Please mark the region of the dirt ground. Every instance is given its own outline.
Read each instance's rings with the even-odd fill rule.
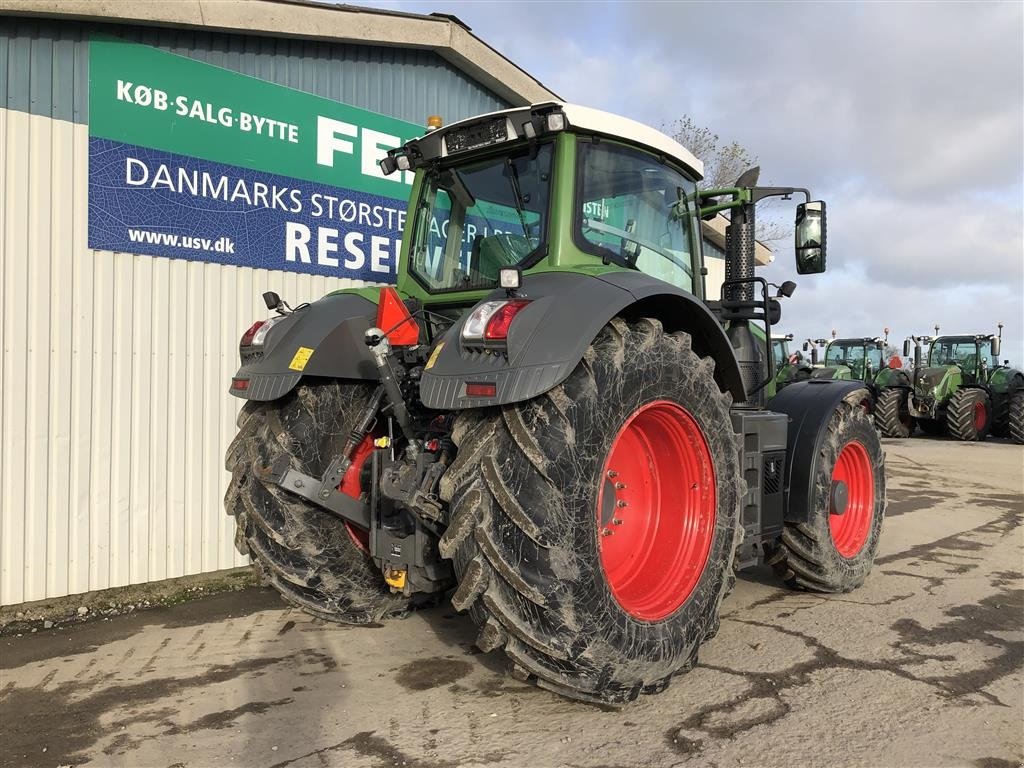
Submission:
[[[699,666],[663,692],[614,712],[571,702],[506,677],[501,655],[475,653],[470,621],[442,607],[379,627],[333,627],[286,608],[267,590],[253,589],[90,623],[0,639],[0,766],[219,766],[405,766],[409,768],[469,768],[473,766],[957,766],[1000,768],[1024,764],[1024,575],[1024,448],[996,441],[976,445],[917,439],[886,442],[890,476],[889,507],[876,568],[864,587],[849,595],[829,597],[785,591],[766,570],[745,573],[724,606],[721,632],[703,649]]]

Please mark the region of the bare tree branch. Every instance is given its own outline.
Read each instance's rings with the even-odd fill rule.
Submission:
[[[684,115],[669,126],[663,126],[663,130],[704,162],[704,179],[697,184],[700,189],[712,189],[732,187],[743,172],[758,164],[758,157],[736,141],[726,143],[708,127],[699,125],[689,115]],[[792,227],[770,213],[768,207],[761,205],[758,210],[766,214],[757,218],[757,239],[766,243],[779,241],[791,235]]]

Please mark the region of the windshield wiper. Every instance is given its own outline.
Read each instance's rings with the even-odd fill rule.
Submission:
[[[509,175],[510,183],[514,198],[515,206],[523,231],[524,236],[529,240],[529,232],[524,213],[525,203],[520,187],[518,171],[515,165],[511,158],[506,158],[506,166],[509,171]]]

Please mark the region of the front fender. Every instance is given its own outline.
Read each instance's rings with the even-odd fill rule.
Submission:
[[[327,296],[287,316],[270,330],[262,350],[251,350],[244,354],[241,366],[234,379],[248,382],[243,391],[234,386],[228,391],[233,395],[250,400],[265,401],[277,399],[292,390],[303,376],[376,380],[377,371],[364,340],[365,331],[372,326],[376,316],[376,305],[360,295],[341,293]]]
[[[827,432],[828,423],[839,404],[854,392],[865,389],[864,382],[821,379],[812,379],[789,385],[767,403],[767,409],[788,415],[787,443],[786,498],[784,521],[793,523],[808,522],[815,490],[814,483],[818,460]]]
[[[718,384],[738,401],[746,399],[740,375],[728,338],[714,314],[697,297],[638,272],[613,272],[598,276],[574,272],[550,272],[525,275],[520,295],[533,301],[518,314],[508,333],[507,354],[466,348],[460,342],[464,318],[445,333],[443,346],[422,376],[420,391],[422,401],[430,408],[452,410],[513,403],[531,399],[564,381],[573,371],[602,327],[615,316],[633,317],[646,316],[659,318],[667,331],[685,330],[691,334],[694,352],[715,359]],[[495,398],[466,397],[466,383],[495,383]],[[505,293],[498,289],[484,300],[504,299]]]

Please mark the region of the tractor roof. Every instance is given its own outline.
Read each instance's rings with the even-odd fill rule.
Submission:
[[[943,334],[939,336],[931,337],[931,343],[936,343],[944,341],[973,342],[992,339],[996,334]]]
[[[593,108],[559,102],[544,102],[525,107],[513,108],[479,115],[453,123],[407,143],[405,147],[416,146],[424,160],[447,156],[448,151],[441,138],[462,128],[503,116],[508,118],[507,123],[515,131],[506,140],[515,140],[523,137],[522,126],[524,122],[529,122],[531,115],[543,115],[553,112],[562,112],[565,116],[567,127],[626,141],[640,145],[671,158],[692,173],[699,181],[703,176],[704,164],[682,145],[662,132],[631,119]],[[495,142],[488,142],[485,146],[492,146]],[[392,150],[389,154],[394,155],[396,151]]]
[[[640,122],[605,111],[573,104],[562,104],[570,125],[612,137],[620,137],[629,141],[643,145],[668,155],[694,172],[701,179],[704,173],[704,164],[681,144],[665,134]]]

